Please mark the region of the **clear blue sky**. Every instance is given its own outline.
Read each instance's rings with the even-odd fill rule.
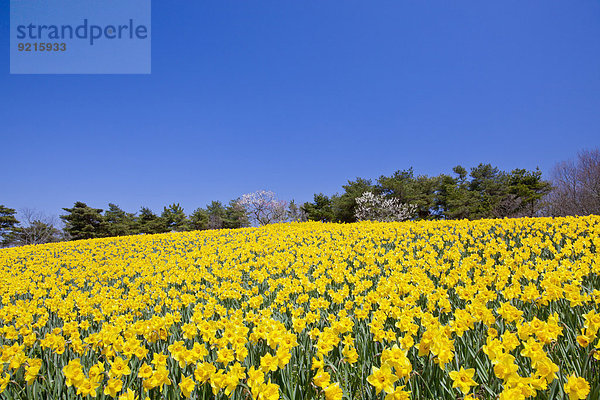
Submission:
[[[555,162],[573,157],[578,150],[600,146],[600,1],[485,1],[243,0],[152,1],[152,74],[147,76],[105,75],[9,75],[9,1],[0,4],[0,171],[0,203],[15,208],[31,207],[55,215],[78,200],[103,209],[111,201],[132,212],[144,205],[158,211],[167,203],[180,202],[187,212],[216,199],[225,201],[259,189],[271,189],[284,199],[310,200],[314,192],[335,193],[346,180],[357,176],[373,178],[412,166],[418,174],[438,175],[459,163],[469,168],[486,161],[506,170],[539,167],[547,175]]]

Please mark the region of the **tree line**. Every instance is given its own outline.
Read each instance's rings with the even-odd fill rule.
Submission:
[[[510,172],[502,171],[489,164],[481,164],[469,171],[461,166],[453,167],[453,175],[443,174],[437,176],[415,175],[412,168],[395,172],[389,176],[382,175],[375,181],[363,178],[357,178],[344,185],[342,193],[329,196],[320,193],[314,195],[313,201],[303,206],[309,219],[327,221],[353,222],[357,220],[356,210],[358,198],[368,192],[388,198],[396,199],[402,203],[415,206],[415,219],[474,219],[531,216],[539,215],[543,205],[542,199],[551,192],[551,183],[543,180],[540,170],[531,171],[516,169]]]
[[[54,218],[47,218],[41,213],[28,210],[21,211],[25,221],[18,221],[16,209],[0,205],[0,245],[7,246],[37,244],[69,240],[76,240],[142,234],[151,234],[213,229],[232,229],[279,222],[304,220],[299,206],[293,201],[289,202],[278,200],[273,192],[260,191],[247,194],[226,204],[219,201],[213,201],[204,208],[198,208],[187,216],[179,202],[166,206],[159,215],[147,207],[141,207],[137,213],[127,212],[114,203],[109,203],[106,210],[91,207],[85,203],[79,201],[69,208],[63,208],[64,214],[59,217],[63,227],[59,229],[59,222]]]
[[[306,203],[302,207],[308,219],[326,221],[353,222],[357,221],[357,200],[366,193],[372,193],[382,198],[393,199],[404,205],[410,205],[416,208],[413,219],[470,219],[517,217],[585,215],[600,214],[600,149],[581,151],[576,158],[556,164],[548,181],[542,178],[541,170],[514,169],[510,173],[488,164],[480,164],[469,171],[460,165],[453,168],[452,173],[435,176],[415,175],[413,168],[397,171],[389,176],[381,175],[374,183],[371,179],[357,178],[342,186],[343,192],[329,196],[322,193],[315,194],[312,202]]]
[[[219,201],[214,201],[204,208],[198,208],[191,215],[186,215],[178,202],[164,207],[162,213],[157,214],[147,207],[141,207],[137,213],[126,212],[114,203],[109,203],[106,210],[90,207],[86,203],[78,201],[71,207],[62,209],[66,212],[59,217],[65,227],[61,230],[57,229],[55,224],[42,218],[30,219],[23,227],[16,217],[16,210],[0,205],[0,230],[3,246],[16,245],[35,244],[53,242],[64,240],[76,240],[140,234],[152,234],[176,231],[185,231],[211,229],[231,229],[249,226],[249,221],[244,210],[233,201],[226,205]],[[35,235],[32,231],[34,227],[45,228],[46,235]]]
[[[320,193],[314,195],[313,200],[299,206],[293,201],[279,200],[273,192],[262,191],[246,194],[225,204],[217,200],[187,215],[178,203],[165,206],[159,215],[146,207],[141,207],[137,213],[126,212],[114,203],[109,203],[106,210],[91,207],[83,202],[76,202],[71,208],[63,208],[64,212],[60,219],[64,226],[60,228],[57,220],[31,210],[23,210],[19,222],[15,209],[0,205],[0,245],[7,246],[140,234],[148,234],[213,229],[230,229],[289,221],[353,222],[364,219],[389,220],[419,219],[424,220],[447,219],[470,219],[516,217],[555,216],[600,214],[600,150],[580,152],[576,159],[556,164],[549,181],[543,178],[540,170],[515,169],[509,172],[487,164],[481,164],[469,170],[459,165],[452,169],[452,173],[435,176],[416,175],[412,168],[397,171],[388,176],[383,175],[376,179],[357,178],[342,186],[342,192],[331,195]]]

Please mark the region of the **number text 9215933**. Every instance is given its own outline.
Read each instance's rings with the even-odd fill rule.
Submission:
[[[63,52],[67,50],[67,46],[66,43],[42,43],[35,42],[31,43],[25,42],[20,42],[17,46],[18,51],[24,51],[29,52],[33,51],[40,52],[46,51],[47,52]]]

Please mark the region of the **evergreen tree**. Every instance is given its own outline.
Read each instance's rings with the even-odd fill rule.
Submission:
[[[109,207],[104,214],[104,218],[107,225],[108,236],[120,236],[133,234],[135,231],[135,216],[122,210],[120,207],[113,203],[109,203]]]
[[[389,177],[383,175],[379,177],[375,192],[378,194],[382,194],[386,196],[394,197],[403,203],[408,203],[410,199],[414,198],[413,189],[414,174],[412,168],[408,168],[410,169],[397,171]]]
[[[141,207],[139,214],[136,221],[135,228],[136,233],[150,234],[163,233],[167,231],[164,221],[158,216],[150,209],[146,207]]]
[[[472,205],[472,213],[471,218],[477,219],[482,218],[490,218],[503,217],[502,206],[503,200],[505,200],[508,193],[508,174],[489,164],[480,164],[472,169],[470,174],[471,178],[469,188],[475,200]]]
[[[189,216],[189,228],[192,230],[204,230],[208,229],[208,225],[209,217],[208,211],[202,208],[198,208]]]
[[[227,217],[226,209],[220,201],[213,201],[207,206],[208,220],[208,229],[220,229],[224,228],[225,221]]]
[[[458,176],[454,177],[446,175],[441,175],[438,179],[438,188],[436,192],[436,203],[439,215],[447,219],[472,219],[472,209],[473,205],[476,200],[469,189],[469,182],[467,178],[467,170],[460,165],[453,168],[453,172]]]
[[[174,231],[179,232],[187,230],[187,226],[188,222],[186,216],[182,207],[178,203],[174,203],[167,207],[165,207],[161,216],[165,224],[167,231]]]
[[[76,202],[72,208],[63,208],[68,214],[59,217],[66,223],[65,229],[71,236],[72,240],[87,239],[103,237],[107,237],[107,225],[102,214],[103,209],[97,209],[89,207],[84,202]]]
[[[344,193],[339,196],[333,196],[332,201],[335,221],[344,222],[355,222],[356,220],[355,214],[356,204],[356,199],[366,192],[374,190],[371,180],[360,178],[356,178],[356,181],[350,181],[345,185],[343,185]]]
[[[232,229],[246,227],[250,226],[250,222],[248,216],[244,207],[239,204],[238,200],[231,200],[229,204],[225,209],[225,217],[223,227],[225,228]]]
[[[5,205],[0,205],[0,245],[7,246],[13,239],[13,235],[16,227],[19,223],[15,216],[16,212],[15,210],[4,206]]]
[[[334,214],[331,199],[327,196],[322,193],[314,195],[312,203],[308,202],[303,204],[302,209],[306,215],[307,219],[313,221],[332,222],[334,219]]]
[[[516,169],[511,172],[508,181],[509,186],[508,191],[511,197],[515,198],[515,210],[508,216],[527,216],[532,217],[537,215],[541,208],[542,198],[552,191],[552,185],[548,182],[543,180],[541,172],[537,167],[535,171],[528,171],[524,169]]]
[[[407,204],[411,204],[417,206],[417,216],[421,219],[428,219],[434,217],[435,201],[435,194],[438,178],[432,178],[425,176],[421,176],[415,177],[412,167],[406,170],[396,171],[391,177],[381,176],[378,180],[374,192],[389,197],[397,199],[400,203]]]

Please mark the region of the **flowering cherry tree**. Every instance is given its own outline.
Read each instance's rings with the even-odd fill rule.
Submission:
[[[261,190],[253,193],[244,194],[238,201],[238,204],[242,206],[246,211],[252,223],[259,225],[267,225],[267,224],[283,222],[287,219],[287,202],[283,200],[278,200],[274,192]]]
[[[368,191],[356,199],[357,205],[355,211],[355,215],[358,221],[367,220],[380,221],[384,222],[399,221],[404,221],[413,217],[416,211],[416,205],[408,204],[401,203],[397,198],[386,198],[381,195],[376,195]]]

